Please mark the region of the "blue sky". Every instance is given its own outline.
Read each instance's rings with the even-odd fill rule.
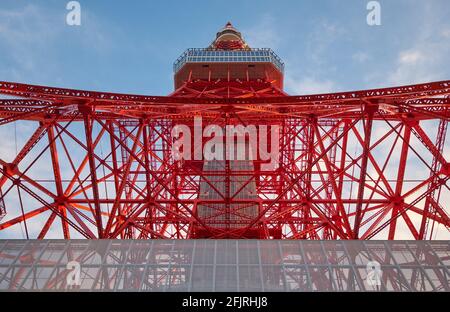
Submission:
[[[206,47],[213,39],[217,30],[229,20],[241,31],[252,47],[272,47],[286,63],[285,89],[291,94],[310,93],[358,89],[449,79],[450,74],[450,3],[446,0],[415,1],[411,0],[381,1],[381,26],[368,26],[366,22],[366,0],[328,1],[142,1],[81,0],[82,26],[68,26],[65,22],[67,1],[35,1],[1,0],[0,12],[0,80],[15,81],[37,84],[120,92],[165,95],[172,91],[172,62],[188,47]]]

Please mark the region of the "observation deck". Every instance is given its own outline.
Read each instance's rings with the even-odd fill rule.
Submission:
[[[186,81],[203,80],[212,81],[220,79],[247,81],[254,80],[263,80],[272,82],[277,87],[282,89],[283,84],[284,64],[280,57],[270,48],[250,48],[245,42],[237,31],[228,23],[222,31],[218,32],[215,40],[208,48],[191,48],[186,50],[174,63],[173,67],[174,75],[175,89],[181,88]]]

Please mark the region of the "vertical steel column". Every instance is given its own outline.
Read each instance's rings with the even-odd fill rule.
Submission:
[[[371,138],[374,109],[371,107],[366,105],[365,107],[367,115],[366,123],[364,127],[364,135],[365,133],[361,164],[358,190],[355,217],[354,223],[353,238],[358,240],[359,236],[359,232],[361,221],[362,208],[365,186],[366,177],[370,145]]]
[[[92,137],[92,125],[93,121],[92,114],[93,111],[91,107],[84,106],[82,109],[85,129],[87,151],[89,160],[90,173],[91,179],[95,211],[95,215],[96,225],[98,233],[98,238],[103,238],[103,230],[101,210],[100,202],[100,198],[98,186],[98,182],[94,154],[94,149]]]

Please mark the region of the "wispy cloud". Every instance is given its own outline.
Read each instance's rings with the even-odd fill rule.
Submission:
[[[59,73],[63,67],[63,50],[69,46],[73,45],[83,49],[88,53],[103,53],[111,49],[113,42],[108,34],[111,29],[111,25],[106,25],[101,19],[86,8],[82,9],[82,26],[69,26],[64,22],[67,11],[64,6],[49,6],[45,7],[31,3],[12,9],[0,9],[0,47],[3,56],[0,62],[0,78],[18,81],[31,81],[36,80],[40,81],[53,80],[57,77],[63,78]],[[72,53],[66,57],[73,57]]]
[[[371,58],[369,54],[366,52],[358,51],[360,52],[357,52],[352,55],[352,59],[357,62],[359,63],[363,63],[367,61]]]
[[[397,58],[395,62],[395,67],[387,76],[389,84],[407,84],[418,83],[435,80],[448,79],[450,65],[450,61],[448,57],[450,53],[450,30],[449,26],[444,25],[436,18],[440,13],[437,8],[433,7],[429,2],[423,2],[422,7],[424,21],[422,23],[423,27],[418,27],[413,41],[397,53]]]
[[[287,63],[297,63],[297,66],[289,68],[285,75],[285,85],[288,92],[295,94],[310,94],[327,93],[335,91],[339,88],[339,83],[331,78],[330,74],[334,69],[334,65],[329,65],[329,56],[330,46],[343,35],[345,34],[345,29],[341,26],[335,23],[331,23],[325,20],[322,20],[314,26],[304,43],[306,54],[304,61],[303,59],[304,64],[298,64],[296,60],[287,60]]]
[[[260,18],[258,22],[254,23],[252,27],[248,28],[243,28],[242,31],[245,39],[251,47],[260,48],[265,48],[269,47],[276,50],[278,46],[282,40],[281,34],[277,31],[277,26],[275,18],[271,14],[266,13]]]
[[[11,77],[16,80],[21,80],[25,78],[27,73],[31,73],[36,70],[36,57],[44,45],[54,39],[58,32],[57,28],[52,28],[48,22],[44,13],[35,5],[29,4],[20,9],[0,9],[0,46],[2,47],[3,61],[9,61],[10,66],[2,66],[0,73],[3,77]]]
[[[307,41],[304,43],[306,48],[307,54],[310,60],[313,61],[315,66],[320,66],[328,62],[332,53],[330,47],[337,41],[339,41],[342,36],[346,34],[345,28],[336,22],[331,22],[325,19],[316,22],[314,28],[310,32],[308,36]]]
[[[327,93],[331,92],[336,89],[337,86],[335,82],[330,80],[321,80],[316,78],[310,77],[306,77],[299,79],[292,78],[290,77],[286,77],[285,82],[286,89],[291,90],[292,93],[301,95],[306,94],[314,94]]]

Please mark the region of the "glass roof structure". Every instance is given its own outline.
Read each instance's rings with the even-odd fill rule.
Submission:
[[[450,241],[312,241],[290,240],[0,240],[0,291],[208,291],[236,292],[245,291],[449,291],[450,267]]]

